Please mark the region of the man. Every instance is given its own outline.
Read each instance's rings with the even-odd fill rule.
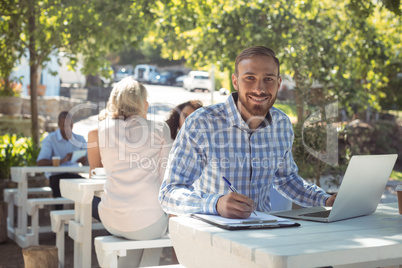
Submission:
[[[170,167],[165,174],[159,197],[163,209],[170,214],[198,213],[215,214],[230,218],[247,218],[254,210],[271,211],[269,188],[271,184],[283,195],[301,205],[306,206],[332,205],[335,198],[313,184],[309,184],[298,175],[298,170],[292,156],[293,130],[289,118],[281,111],[273,107],[281,84],[280,68],[279,61],[272,50],[261,46],[246,48],[236,57],[235,72],[232,76],[232,83],[237,92],[233,93],[226,102],[199,109],[187,118],[172,148],[169,158]],[[226,177],[239,193],[232,192],[222,177]]]
[[[43,140],[41,150],[36,161],[38,166],[52,166],[52,156],[60,156],[60,166],[72,166],[80,164],[84,165],[88,165],[87,157],[83,156],[74,163],[70,162],[73,152],[79,150],[86,150],[87,145],[83,136],[72,133],[73,121],[70,114],[66,111],[64,111],[59,114],[58,121],[58,125],[59,129],[51,133]],[[46,174],[50,181],[50,186],[52,189],[53,197],[61,197],[60,189],[59,187],[60,179],[69,178],[81,178],[80,174],[68,173],[55,173],[51,174]],[[56,205],[56,209],[62,209],[62,205]]]

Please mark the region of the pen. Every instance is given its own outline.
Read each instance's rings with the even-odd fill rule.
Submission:
[[[223,178],[228,185],[232,192],[238,193],[238,192],[230,182],[223,176],[222,178]],[[254,210],[253,213],[257,216],[256,212]]]
[[[252,224],[257,223],[255,224],[271,223],[275,223],[278,221],[275,219],[271,220],[247,220],[240,222],[243,224]]]

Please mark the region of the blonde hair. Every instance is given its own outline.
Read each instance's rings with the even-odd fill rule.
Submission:
[[[147,91],[144,85],[140,83],[130,76],[123,79],[116,84],[111,92],[107,105],[106,110],[107,115],[114,118],[122,116],[126,119],[127,118],[134,115],[142,115],[146,114],[145,102],[147,99]]]

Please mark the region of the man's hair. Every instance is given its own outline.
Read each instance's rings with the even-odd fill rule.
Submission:
[[[135,115],[142,115],[146,113],[144,104],[147,99],[147,91],[144,85],[137,81],[131,76],[123,79],[115,85],[112,91],[111,91],[107,106],[106,108],[108,116],[115,118],[121,116],[125,118]]]
[[[60,120],[63,119],[70,119],[72,122],[72,117],[69,113],[68,111],[64,111],[60,112],[60,113],[58,117],[58,122],[62,121]]]
[[[280,75],[280,65],[279,61],[276,57],[276,56],[275,52],[271,49],[267,47],[263,46],[255,46],[244,49],[236,58],[235,63],[235,75],[238,76],[238,65],[242,60],[253,57],[254,56],[268,56],[273,58],[278,67],[278,78]]]

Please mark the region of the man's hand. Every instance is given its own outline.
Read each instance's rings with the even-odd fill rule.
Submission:
[[[217,204],[217,211],[222,217],[231,218],[245,218],[249,217],[251,213],[255,210],[253,200],[246,196],[241,194],[232,192],[219,198]]]
[[[72,153],[67,153],[65,157],[61,159],[60,164],[62,164],[70,161],[72,157]]]
[[[331,196],[326,200],[325,205],[326,206],[330,206],[332,207],[335,201],[337,194],[336,192],[335,194]]]
[[[77,162],[82,164],[83,165],[88,165],[88,161],[86,156],[85,156],[81,157],[81,158],[77,160]]]

